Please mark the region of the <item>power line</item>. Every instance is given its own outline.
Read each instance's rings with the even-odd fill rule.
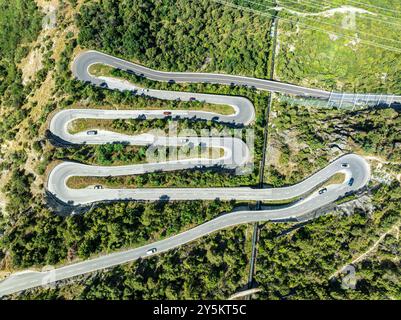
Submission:
[[[401,11],[397,10],[395,10],[378,6],[367,3],[351,0],[345,0],[348,1],[348,2],[360,5],[385,11],[394,13],[398,15],[401,15]],[[382,13],[377,13],[383,16],[397,19],[396,17],[388,15],[386,15]],[[327,1],[323,0],[321,0],[330,6],[333,4]],[[301,2],[297,2],[297,4],[303,4],[304,0]],[[347,3],[344,3],[344,5],[347,5]],[[290,0],[285,0],[288,1]]]
[[[320,3],[319,2],[315,2],[315,0],[303,0],[302,5],[315,8],[316,7],[321,7],[323,11],[315,13],[311,13],[310,15],[317,16],[317,15],[337,8],[333,7],[330,7],[330,3],[328,1],[324,0],[319,0],[322,2],[326,4],[331,8],[326,10],[326,6],[324,6]],[[401,27],[401,23],[397,22],[393,22],[384,20],[379,18],[375,18],[368,14],[362,14],[358,17],[362,19],[366,19],[374,21],[379,21],[386,24],[393,25],[399,27]],[[388,18],[393,18],[391,19],[399,20],[399,18],[394,17],[381,14],[382,13],[367,11],[372,14]],[[285,0],[285,2],[288,2],[296,4],[300,4],[299,2],[292,0]],[[288,11],[293,9],[286,7],[285,4],[283,5],[279,3],[279,5]],[[308,15],[308,13],[301,12],[299,13],[304,14]]]
[[[358,34],[362,34],[367,35],[371,37],[376,38],[382,40],[386,40],[391,42],[400,43],[401,45],[401,41],[393,39],[391,39],[374,35],[370,33],[361,31],[358,31]],[[320,24],[322,24],[336,28],[340,28],[344,30],[348,30],[348,29],[343,27],[334,25],[323,21],[319,21]],[[269,7],[260,3],[248,0],[244,0],[242,1],[246,2],[259,5],[264,7],[269,8]],[[310,19],[310,18],[304,16],[303,18]],[[354,40],[354,37],[353,38]]]
[[[401,14],[401,11],[395,10],[390,9],[374,5],[361,2],[353,0],[348,0],[349,2],[358,4],[368,6],[366,7],[370,7],[385,11],[392,12],[397,14]]]
[[[238,5],[232,3],[224,0],[211,0],[211,1],[237,9],[245,11],[264,16],[273,17],[273,15],[263,11],[259,11],[251,8]],[[353,40],[355,40],[355,37],[340,33],[326,30],[311,26],[303,23],[280,17],[280,21],[285,21],[293,23],[295,22],[299,25],[311,30],[323,32],[328,34],[332,34]],[[360,43],[364,43],[368,45],[390,51],[401,53],[401,49],[399,48],[381,44],[378,44],[369,40],[359,39]],[[273,10],[275,9],[270,9]]]

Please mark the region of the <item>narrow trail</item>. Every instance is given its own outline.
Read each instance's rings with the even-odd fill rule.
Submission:
[[[300,12],[286,7],[276,7],[275,9],[279,11],[286,11],[290,13],[295,15],[304,17],[308,16],[312,16],[331,17],[338,13],[345,14],[366,14],[370,15],[377,16],[377,14],[373,12],[364,9],[346,5],[340,7],[326,10],[325,11],[317,12],[312,12],[308,13],[304,12]]]
[[[366,251],[355,258],[350,262],[344,265],[332,274],[329,278],[330,279],[336,277],[340,274],[350,265],[354,265],[362,261],[369,255],[375,251],[383,240],[384,240],[386,236],[390,234],[395,233],[397,238],[399,237],[399,233],[400,223],[397,223],[397,224],[393,226],[388,230],[382,234],[374,244],[366,250]]]

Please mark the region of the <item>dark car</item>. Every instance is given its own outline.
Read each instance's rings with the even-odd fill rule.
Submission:
[[[349,186],[352,186],[354,182],[354,178],[351,178],[348,183]]]
[[[319,190],[319,194],[323,194],[327,192],[327,188],[322,188],[324,189]]]

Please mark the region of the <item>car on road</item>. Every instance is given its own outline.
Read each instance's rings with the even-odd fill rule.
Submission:
[[[352,186],[354,182],[354,178],[351,178],[348,183],[349,186]]]
[[[108,88],[108,84],[106,82],[102,82],[100,85],[101,88]]]
[[[191,101],[195,101],[197,99],[194,97],[190,97],[189,101],[190,100]]]
[[[94,189],[99,190],[99,189],[103,189],[103,186],[101,185],[96,185],[95,184]]]
[[[319,190],[319,193],[320,195],[326,193],[327,192],[327,188],[322,188],[324,189]]]
[[[155,248],[153,248],[148,250],[147,249],[146,254],[149,255],[153,254],[157,252],[157,249]]]
[[[340,165],[344,168],[349,168],[349,164],[347,163],[343,163]]]
[[[163,111],[163,115],[167,116],[171,116],[172,114],[173,113],[169,111],[165,111],[164,113]]]
[[[98,131],[96,130],[89,130],[88,132],[87,130],[87,135],[93,135],[91,136],[96,135],[98,134]]]

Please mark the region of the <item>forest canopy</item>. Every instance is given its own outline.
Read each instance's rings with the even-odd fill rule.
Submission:
[[[139,62],[151,67],[167,70],[188,71],[219,71],[236,74],[244,74],[264,77],[268,74],[270,18],[261,17],[227,7],[208,0],[193,1],[183,0],[165,0],[161,1],[149,0],[102,0],[83,5],[77,18],[77,23],[80,29],[79,44],[87,49],[96,49]]]

